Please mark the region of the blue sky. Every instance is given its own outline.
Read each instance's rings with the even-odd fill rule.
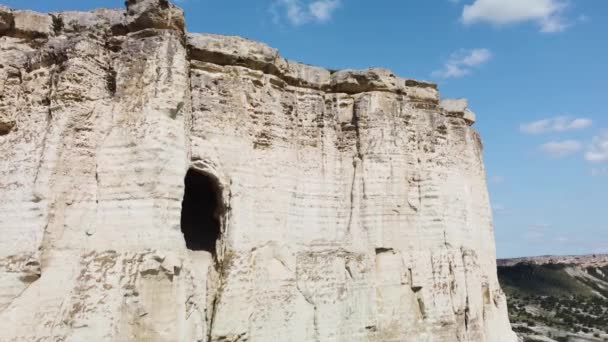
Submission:
[[[389,68],[402,76],[437,81],[443,97],[467,97],[478,118],[476,126],[484,138],[486,164],[495,217],[496,234],[499,257],[551,254],[608,253],[608,116],[606,102],[608,93],[608,0],[376,0],[182,0],[177,3],[186,10],[189,31],[234,34],[265,42],[276,48],[287,58],[336,69],[381,66]],[[89,9],[99,7],[122,7],[125,1],[111,0],[4,0],[3,4],[15,8],[27,8],[44,11]]]

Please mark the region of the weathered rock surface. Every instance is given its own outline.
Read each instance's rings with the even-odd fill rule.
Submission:
[[[282,59],[275,49],[243,38],[184,33],[183,11],[163,0],[128,0],[126,11],[106,10],[44,14],[0,8],[0,302],[0,341],[515,341],[507,316],[505,297],[497,281],[494,240],[479,137],[471,126],[475,118],[463,102],[441,102],[435,84],[400,78],[385,69],[331,71]]]

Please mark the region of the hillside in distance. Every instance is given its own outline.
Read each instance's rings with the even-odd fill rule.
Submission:
[[[584,341],[608,341],[608,255],[591,255],[587,256],[548,256],[497,260],[499,280],[508,297],[509,313],[513,328],[524,342],[543,341],[571,342]]]

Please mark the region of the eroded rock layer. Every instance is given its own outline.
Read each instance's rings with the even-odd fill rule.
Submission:
[[[440,100],[435,84],[400,78],[384,69],[330,71],[283,59],[274,48],[238,37],[185,33],[183,11],[164,0],[128,0],[126,9],[44,14],[0,8],[0,312],[0,341],[516,341],[508,321],[505,298],[497,281],[494,240],[479,137],[471,126],[476,119],[464,100]]]

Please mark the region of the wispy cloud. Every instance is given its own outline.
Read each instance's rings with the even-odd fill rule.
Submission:
[[[551,227],[551,224],[545,223],[535,223],[537,224],[533,224],[528,227],[532,230],[543,230],[547,229]]]
[[[339,0],[324,0],[319,1],[315,1],[309,5],[309,10],[313,18],[318,21],[326,21],[330,20],[334,11],[338,8],[340,4]]]
[[[492,54],[490,50],[483,48],[479,48],[477,49],[461,49],[458,51],[453,53],[441,69],[436,70],[432,73],[432,77],[445,79],[450,78],[459,78],[470,74],[474,68],[476,68],[488,62],[492,58]]]
[[[584,145],[579,141],[575,140],[565,140],[563,141],[551,141],[544,144],[540,146],[540,151],[546,155],[552,158],[563,158],[571,155],[582,150]]]
[[[326,22],[332,19],[333,14],[341,5],[341,0],[318,0],[312,1],[288,0],[275,0],[271,9],[275,16],[275,22],[281,21],[281,17],[284,15],[291,24],[297,26],[312,22]]]
[[[520,131],[529,134],[538,134],[550,132],[564,132],[574,130],[580,130],[592,126],[593,122],[591,119],[585,118],[570,118],[566,116],[559,116],[557,117],[549,118],[522,124],[520,126]]]
[[[599,135],[594,137],[591,144],[588,148],[585,154],[585,158],[587,161],[596,163],[603,162],[608,162],[608,131],[604,131],[603,133]]]
[[[541,32],[551,33],[565,30],[569,25],[564,16],[564,11],[568,7],[566,0],[476,0],[471,4],[464,6],[461,19],[464,24],[485,23],[496,25],[504,25],[525,22],[534,22],[538,24]]]

